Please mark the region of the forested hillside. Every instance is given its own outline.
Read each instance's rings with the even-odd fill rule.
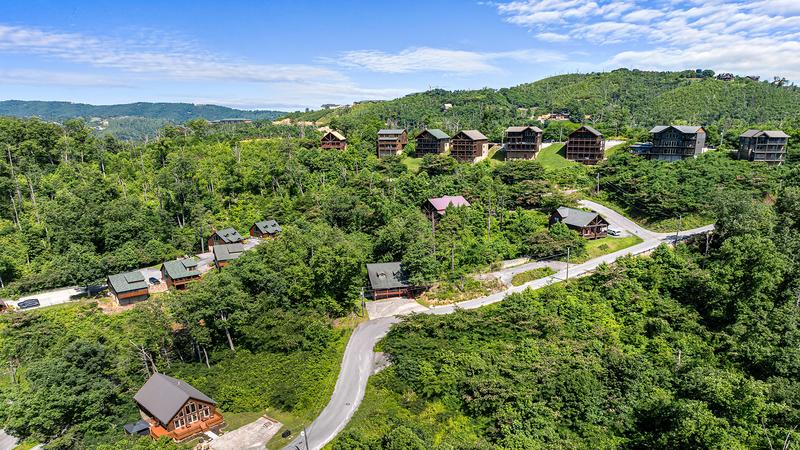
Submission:
[[[407,128],[441,128],[452,133],[460,129],[479,129],[492,139],[499,142],[504,128],[510,125],[531,124],[540,115],[556,112],[569,113],[575,122],[590,123],[608,135],[623,135],[642,139],[653,125],[670,123],[703,125],[709,128],[710,145],[718,145],[725,136],[731,137],[750,126],[759,125],[797,129],[800,118],[800,90],[790,86],[779,87],[766,82],[756,82],[742,77],[726,82],[709,76],[698,77],[695,71],[677,72],[654,72],[620,69],[611,72],[561,75],[509,88],[460,91],[433,90],[385,102],[368,102],[351,107],[306,113],[294,113],[287,116],[301,120],[315,120],[346,132],[357,131],[365,124],[385,122]],[[453,108],[446,109],[444,104],[450,104]]]

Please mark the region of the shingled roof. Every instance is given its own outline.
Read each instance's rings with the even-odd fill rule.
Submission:
[[[526,129],[530,129],[538,133],[541,133],[542,131],[541,129],[535,126],[509,126],[505,131],[506,133],[515,132],[522,132],[526,130]]]
[[[139,406],[155,418],[165,427],[174,416],[178,413],[180,409],[190,398],[215,405],[215,401],[186,382],[174,378],[160,373],[154,373],[135,395],[134,399]]]
[[[184,259],[169,261],[163,263],[162,268],[166,273],[168,277],[174,280],[193,277],[200,276],[200,272],[197,269],[197,260],[193,257]]]
[[[697,133],[705,130],[700,126],[671,125],[666,126],[664,125],[654,126],[650,131],[650,133],[659,133],[669,128],[673,128],[685,134],[692,134]]]
[[[437,139],[448,139],[451,137],[448,135],[443,131],[439,129],[427,129],[422,131],[416,136],[418,138],[423,134],[427,132]]]
[[[332,130],[327,133],[333,136],[335,138],[342,141],[346,140],[346,139],[342,134],[337,131]]]
[[[463,130],[458,134],[464,134],[465,136],[471,140],[475,141],[488,140],[488,138],[479,131],[477,130]]]
[[[257,230],[263,234],[268,234],[272,235],[282,231],[281,227],[276,220],[272,219],[269,219],[261,221],[255,223],[254,226]]]
[[[215,234],[219,236],[225,244],[240,242],[244,239],[234,228],[230,228],[225,228],[221,230],[216,231]]]
[[[389,262],[387,263],[380,263],[366,264],[369,278],[372,289],[391,289],[409,286],[407,275],[400,262]]]
[[[139,271],[133,271],[129,272],[123,273],[108,276],[108,282],[114,292],[119,293],[129,292],[148,288],[148,284],[145,280],[144,275]]]
[[[770,138],[787,138],[790,136],[783,131],[777,130],[763,130],[749,129],[740,135],[740,137],[759,137],[765,135]]]
[[[223,262],[233,260],[238,258],[243,253],[244,249],[243,245],[240,243],[233,243],[229,244],[225,244],[217,245],[213,246],[213,253],[215,261],[219,262]]]
[[[470,206],[470,204],[464,197],[459,195],[460,196],[445,196],[437,198],[432,198],[427,201],[434,207],[434,208],[439,214],[443,214],[448,206],[458,207],[465,206]]]
[[[582,228],[590,224],[593,220],[599,216],[597,212],[589,212],[577,209],[562,206],[557,209],[558,214],[561,218],[561,222],[567,225]]]
[[[584,128],[585,129],[596,136],[602,136],[602,133],[597,130],[594,128],[588,125],[584,125],[580,128]]]
[[[389,135],[399,135],[406,131],[405,129],[382,129],[378,131],[379,136],[380,135],[384,134]]]

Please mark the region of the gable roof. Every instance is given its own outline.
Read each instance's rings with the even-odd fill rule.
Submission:
[[[220,262],[228,261],[236,259],[241,256],[241,255],[244,250],[244,246],[240,243],[233,243],[229,244],[225,244],[217,245],[213,246],[213,253],[215,261]]]
[[[597,136],[602,136],[602,133],[597,130],[594,128],[588,125],[583,125],[577,129],[572,133],[574,133],[578,131],[582,128],[594,135]]]
[[[347,139],[342,135],[342,134],[337,131],[333,130],[330,130],[324,137],[323,135],[323,139],[329,135],[330,135],[337,139],[343,141]]]
[[[282,231],[281,227],[276,220],[272,219],[265,220],[254,223],[254,227],[263,234],[268,234],[272,235]]]
[[[379,136],[384,134],[387,135],[400,135],[402,134],[407,130],[403,129],[382,129],[378,131]]]
[[[522,132],[526,130],[526,129],[530,129],[537,133],[541,133],[542,131],[541,129],[535,126],[509,126],[505,131],[506,133],[513,132]]]
[[[145,280],[144,275],[139,271],[133,271],[129,272],[123,273],[108,276],[108,282],[114,292],[119,293],[129,292],[148,288],[148,284]]]
[[[244,239],[234,228],[229,227],[221,230],[215,231],[214,235],[215,234],[221,238],[225,244],[240,242]]]
[[[400,262],[389,262],[387,263],[380,263],[366,264],[371,287],[373,289],[389,289],[409,286],[407,275]]]
[[[465,135],[468,139],[475,141],[485,140],[489,139],[479,131],[477,130],[462,130],[456,135],[461,134]]]
[[[701,126],[670,125],[667,126],[663,125],[653,127],[650,131],[650,133],[659,133],[669,128],[675,129],[685,134],[692,134],[700,132],[705,132]]]
[[[191,277],[200,276],[200,272],[197,269],[197,261],[194,257],[190,258],[169,261],[162,263],[162,268],[166,273],[168,277],[174,280],[184,278],[189,278]]]
[[[198,400],[216,405],[215,401],[186,382],[174,378],[160,373],[154,373],[134,396],[134,400],[143,408],[157,419],[162,425],[166,425],[178,412],[183,405],[190,399]]]
[[[561,221],[567,225],[578,227],[584,227],[588,225],[600,215],[595,212],[589,212],[562,206],[557,209],[557,213],[561,217]]]
[[[464,197],[459,195],[460,196],[446,196],[435,198],[428,199],[428,201],[434,208],[439,214],[443,214],[449,205],[450,206],[458,207],[465,206],[470,206],[470,204]]]
[[[437,139],[448,139],[451,137],[448,135],[443,131],[439,129],[426,129],[422,131],[415,137],[418,138],[427,132]]]
[[[739,136],[741,137],[759,137],[764,135],[770,138],[787,138],[790,136],[784,132],[780,130],[765,130],[749,129]]]

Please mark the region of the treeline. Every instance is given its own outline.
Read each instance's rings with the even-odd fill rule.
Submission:
[[[717,229],[709,243],[703,236],[676,249],[660,247],[648,258],[624,258],[612,267],[602,266],[595,275],[539,291],[516,294],[499,305],[442,316],[414,315],[393,328],[381,345],[394,364],[371,380],[363,408],[332,446],[337,450],[359,449],[540,448],[768,448],[777,444],[792,446],[800,437],[796,427],[800,417],[800,365],[797,358],[800,316],[797,299],[800,204],[800,189],[790,186],[770,205],[739,196],[717,204]]]

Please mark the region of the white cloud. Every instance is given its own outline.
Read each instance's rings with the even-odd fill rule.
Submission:
[[[496,72],[502,70],[494,62],[504,60],[511,60],[525,62],[533,62],[548,59],[552,61],[563,59],[560,55],[548,52],[529,50],[517,50],[501,52],[480,52],[422,47],[405,49],[397,53],[390,53],[378,50],[359,50],[346,52],[333,61],[347,67],[365,69],[374,72],[399,74],[417,72],[440,72],[454,74],[475,74]]]
[[[549,42],[564,42],[570,39],[569,35],[557,33],[547,32],[542,32],[535,35],[538,39]]]
[[[657,17],[663,14],[663,12],[659,10],[651,9],[641,9],[628,13],[621,19],[627,22],[648,22]]]
[[[81,73],[50,71],[45,70],[23,69],[0,69],[0,82],[5,84],[22,85],[44,85],[75,86],[127,87],[131,86],[115,77]]]

